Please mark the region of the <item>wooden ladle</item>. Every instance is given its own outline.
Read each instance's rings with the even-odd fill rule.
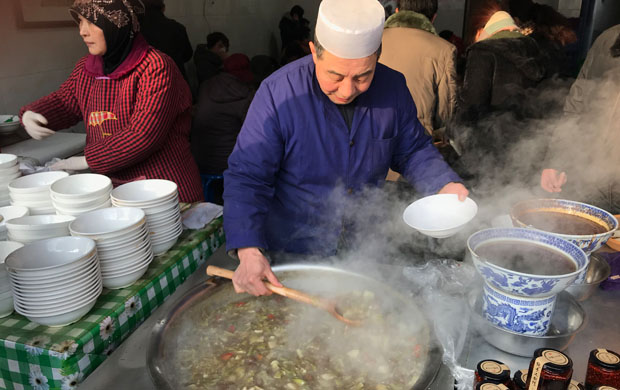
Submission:
[[[333,301],[323,298],[310,295],[291,288],[283,287],[278,287],[266,281],[262,281],[268,289],[274,293],[294,300],[300,302],[312,305],[326,311],[341,322],[351,326],[360,326],[363,322],[345,318],[342,314],[342,312]],[[207,275],[212,276],[218,276],[232,280],[234,273],[233,271],[215,266],[208,266],[206,270]]]

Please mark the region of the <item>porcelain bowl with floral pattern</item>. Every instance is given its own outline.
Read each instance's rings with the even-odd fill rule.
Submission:
[[[532,229],[516,228],[492,228],[479,231],[471,235],[467,241],[467,245],[475,267],[486,282],[506,293],[526,297],[546,297],[556,295],[572,284],[580,273],[587,269],[589,262],[588,256],[575,244],[549,233]],[[555,275],[540,275],[523,273],[504,268],[480,257],[477,250],[481,245],[492,242],[506,242],[517,243],[521,242],[525,245],[539,245],[560,252],[573,262],[576,270],[567,274]]]
[[[483,315],[488,321],[501,328],[509,331],[525,335],[541,336],[546,334],[549,329],[556,300],[556,295],[548,297],[536,298],[517,296],[505,293],[486,282],[483,288]]]
[[[582,217],[606,228],[605,232],[597,234],[586,234],[582,235],[562,234],[549,231],[548,232],[571,242],[575,244],[579,247],[588,255],[598,249],[605,244],[618,228],[618,220],[610,213],[597,207],[584,203],[569,200],[557,199],[533,199],[519,202],[513,206],[510,216],[513,222],[514,226],[535,229],[521,220],[523,216],[529,213],[540,212],[554,212]]]

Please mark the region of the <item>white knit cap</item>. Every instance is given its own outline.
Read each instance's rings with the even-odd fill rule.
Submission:
[[[378,0],[323,0],[319,8],[315,32],[318,40],[323,48],[338,57],[346,59],[357,59],[367,57],[376,52],[381,44],[383,30],[385,19],[385,10]]]

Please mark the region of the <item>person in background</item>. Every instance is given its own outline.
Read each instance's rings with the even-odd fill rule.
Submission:
[[[262,278],[280,286],[264,252],[327,255],[335,254],[347,239],[352,223],[347,211],[357,203],[365,187],[383,186],[389,167],[401,174],[422,194],[451,193],[465,201],[468,192],[459,178],[444,161],[417,118],[415,105],[402,74],[378,63],[384,20],[384,9],[377,0],[324,0],[320,3],[314,43],[309,44],[313,55],[288,64],[263,81],[253,100],[224,174],[224,226],[229,254],[237,256],[240,262],[233,278],[235,290],[256,295],[268,294]]]
[[[279,27],[282,45],[283,49],[287,47],[292,43],[297,42],[298,44],[303,41],[309,39],[310,30],[308,26],[309,24],[308,20],[303,17],[304,13],[304,9],[300,5],[295,5],[289,12],[285,13],[281,20],[280,19]]]
[[[192,156],[189,143],[191,120],[191,96],[188,85],[170,57],[148,45],[141,33],[138,16],[143,10],[141,1],[132,0],[76,0],[69,11],[79,25],[79,33],[90,53],[79,60],[68,79],[55,92],[23,107],[20,112],[21,121],[29,135],[36,140],[53,135],[55,131],[73,126],[80,121],[85,120],[87,138],[83,156],[62,160],[51,166],[53,170],[91,171],[109,176],[115,184],[142,179],[165,179],[173,181],[178,185],[179,197],[182,202],[193,202],[203,199],[198,168]]]
[[[193,50],[187,34],[185,26],[178,22],[165,16],[165,7],[164,0],[143,0],[145,7],[145,14],[140,22],[141,28],[141,32],[148,44],[170,56],[174,61],[184,78],[187,80],[185,68],[185,63],[192,58]]]
[[[438,36],[432,23],[437,16],[438,0],[400,0],[397,12],[387,19],[383,35],[381,56],[379,62],[402,73],[405,77],[410,92],[418,110],[418,118],[428,133],[436,138],[441,138],[441,130],[452,117],[456,108],[457,91],[456,78],[456,47]]]
[[[221,175],[228,166],[227,160],[234,147],[239,132],[254,94],[253,82],[254,78],[250,66],[250,59],[245,54],[232,54],[224,60],[223,72],[209,79],[200,86],[199,94],[194,116],[191,135],[191,146],[192,152],[198,164],[201,174]],[[223,185],[219,181],[215,190],[215,203],[222,204]]]
[[[533,114],[526,111],[528,94],[546,77],[545,57],[535,40],[522,34],[510,15],[494,0],[486,4],[474,15],[472,29],[475,33],[474,43],[467,49],[467,59],[463,85],[459,95],[456,122],[449,124],[448,135],[460,156],[454,167],[460,174],[469,178],[474,186],[483,182],[489,185],[499,182],[505,183],[517,179],[513,171],[507,167],[509,155],[507,151],[527,134],[518,122]],[[509,115],[501,120],[496,119],[503,115]],[[523,177],[531,177],[531,173],[525,173]]]
[[[602,33],[596,40],[589,51],[578,77],[572,85],[564,106],[565,119],[574,122],[573,126],[564,125],[557,127],[550,144],[550,150],[540,177],[540,186],[549,193],[566,192],[569,197],[596,205],[614,214],[620,214],[620,169],[620,154],[618,150],[618,125],[620,121],[620,25],[615,25]],[[583,129],[589,129],[589,135],[583,143]],[[566,186],[569,177],[572,181]]]
[[[456,74],[456,47],[438,36],[432,22],[437,18],[438,0],[400,0],[396,12],[386,20],[382,43],[382,50],[379,62],[402,73],[405,77],[410,92],[416,105],[418,118],[428,133],[436,140],[442,140],[444,128],[455,112],[457,95]],[[390,170],[386,179],[394,181],[399,180],[399,175]]]
[[[577,36],[572,25],[572,21],[548,5],[535,3],[531,0],[509,0],[509,13],[514,17],[518,24],[523,30],[527,30],[529,36],[536,40],[543,53],[545,53],[547,72],[551,75],[557,74],[562,77],[574,77],[576,72],[573,71],[573,65],[570,60],[567,50],[571,45],[577,42]]]
[[[465,44],[462,38],[456,35],[453,31],[449,30],[442,30],[439,34],[439,36],[452,44],[456,47],[457,53],[456,65],[457,75],[457,80],[462,80],[465,64],[466,56],[465,58],[466,49]]]
[[[229,44],[229,40],[227,36],[220,32],[214,32],[207,35],[207,43],[197,45],[194,55],[194,61],[197,73],[197,77],[200,84],[204,81],[214,76],[220,72],[222,68],[224,59],[228,56]]]
[[[254,76],[254,84],[257,90],[262,82],[266,78],[278,69],[278,65],[277,60],[270,56],[266,55],[257,55],[251,58],[250,64],[252,72]]]

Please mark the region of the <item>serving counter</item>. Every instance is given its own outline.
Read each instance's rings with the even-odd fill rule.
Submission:
[[[104,290],[93,309],[77,323],[63,327],[47,327],[38,325],[15,313],[0,320],[0,389],[73,389],[109,357],[115,349],[137,329],[165,301],[224,243],[224,236],[221,216],[200,230],[184,232],[175,246],[163,255],[155,258],[145,275],[132,286],[117,290]]]

